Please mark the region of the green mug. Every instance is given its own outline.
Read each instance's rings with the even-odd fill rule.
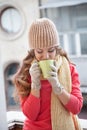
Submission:
[[[54,60],[41,60],[40,62],[39,60],[39,65],[43,75],[43,77],[47,79],[49,76],[48,72],[51,70],[50,65],[53,65],[54,64]]]

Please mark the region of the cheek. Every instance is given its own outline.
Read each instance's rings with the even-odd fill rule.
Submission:
[[[39,62],[42,58],[41,56],[37,55],[36,58]]]
[[[54,52],[50,55],[50,58],[55,59],[56,53],[56,51]]]
[[[35,51],[35,56],[38,61],[42,59],[42,56]]]

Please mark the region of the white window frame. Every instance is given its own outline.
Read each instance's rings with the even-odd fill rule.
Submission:
[[[17,3],[14,3],[14,2],[2,2],[2,4],[1,4],[0,16],[4,9],[5,10],[6,8],[12,7],[14,8],[17,9],[18,12],[19,12],[22,19],[21,21],[22,23],[21,23],[21,26],[20,29],[18,33],[15,33],[15,34],[10,34],[8,33],[2,29],[2,26],[0,25],[0,37],[2,40],[6,40],[7,41],[7,40],[14,40],[19,37],[23,34],[26,28],[26,19],[23,11],[20,6]],[[1,16],[0,17],[1,17]],[[1,23],[0,24],[1,24]]]

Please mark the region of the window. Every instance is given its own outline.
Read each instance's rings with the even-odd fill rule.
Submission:
[[[81,53],[83,54],[87,54],[87,32],[86,34],[84,33],[82,34],[80,34],[81,47]]]
[[[23,31],[25,26],[25,21],[24,16],[22,12],[22,10],[20,10],[20,9],[13,6],[4,5],[2,8],[3,8],[0,12],[0,24],[1,38],[3,38],[7,40],[7,39],[10,40],[17,38],[19,35],[20,37],[20,33],[21,35]]]
[[[80,16],[76,17],[74,21],[75,23],[74,22],[75,28],[76,30],[80,31],[87,30],[87,16],[86,15],[84,16]]]
[[[76,47],[75,38],[75,34],[69,34],[68,37],[69,50],[69,54],[71,55],[75,55],[76,53]]]
[[[79,20],[78,18],[77,21],[76,25],[77,29],[87,29],[87,18],[85,19],[82,18],[82,16]]]
[[[75,25],[76,29],[79,33],[80,40],[81,52],[82,55],[87,55],[87,16],[84,17],[82,16],[78,17],[75,19]],[[77,42],[78,42],[78,41],[77,40]]]
[[[13,63],[8,66],[7,67],[5,70],[5,74],[4,72],[5,78],[5,84],[6,96],[7,110],[10,110],[17,109],[19,105],[17,104],[16,103],[14,100],[13,94],[14,90],[14,86],[12,82],[12,76],[16,71],[19,65],[18,63]]]
[[[63,26],[62,23],[63,23],[61,17],[61,8],[48,8],[40,10],[41,17],[46,17],[52,20],[55,24],[58,30],[58,31],[62,31],[63,30],[62,27]]]
[[[4,31],[11,34],[14,34],[20,31],[21,27],[21,23],[22,25],[21,21],[22,19],[18,10],[12,7],[7,7],[9,8],[4,9],[1,14],[1,20],[0,18],[1,22],[1,26]]]
[[[64,42],[63,35],[59,35],[59,40],[60,38],[59,43],[60,41],[60,46],[64,48]]]
[[[58,7],[48,8],[44,8],[40,9],[41,15],[41,17],[47,17],[51,19],[55,24],[58,30],[60,39],[60,45],[66,50],[69,55],[79,56],[83,55],[87,55],[87,14],[86,16],[87,12],[87,4],[80,4],[82,5],[70,6],[72,7],[66,6],[67,7],[62,7],[56,8]]]

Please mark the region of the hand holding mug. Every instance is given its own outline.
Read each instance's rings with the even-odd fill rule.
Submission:
[[[41,71],[37,61],[36,61],[33,63],[32,64],[30,68],[29,73],[30,73],[32,82],[31,89],[36,89],[40,90],[41,86],[40,83],[40,79]]]

